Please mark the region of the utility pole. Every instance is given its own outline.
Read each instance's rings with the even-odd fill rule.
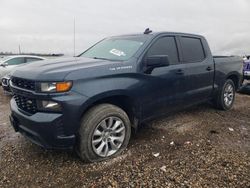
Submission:
[[[21,48],[19,43],[19,54],[21,54]]]
[[[75,17],[74,20],[74,34],[73,38],[74,42],[73,41],[74,49],[74,58],[75,56]]]

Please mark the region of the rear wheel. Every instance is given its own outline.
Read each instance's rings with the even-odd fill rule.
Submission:
[[[92,162],[105,160],[116,156],[120,154],[126,147],[129,141],[131,132],[131,128],[129,119],[126,113],[120,108],[116,106],[109,104],[101,104],[92,108],[84,115],[79,132],[79,138],[77,150],[80,157],[85,161]]]
[[[226,80],[226,81],[216,97],[214,101],[215,105],[218,109],[224,110],[228,110],[232,108],[235,98],[235,87],[234,82],[230,79]]]

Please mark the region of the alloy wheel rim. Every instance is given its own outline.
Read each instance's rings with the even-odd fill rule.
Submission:
[[[225,89],[224,94],[224,101],[226,106],[230,106],[232,104],[234,97],[234,90],[232,85],[230,84],[228,84]]]
[[[125,139],[125,135],[126,131],[125,126],[123,122],[120,118],[113,116],[111,116],[104,119],[98,124],[93,133],[92,138],[92,146],[93,150],[98,156],[103,157],[108,157],[116,153],[121,147]]]

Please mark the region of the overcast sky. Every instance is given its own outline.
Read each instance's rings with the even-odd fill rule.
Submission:
[[[244,0],[155,0],[153,1],[141,0],[41,0],[0,0],[0,51],[7,51],[18,52],[18,46],[20,43],[22,52],[57,53],[64,53],[68,55],[73,55],[73,30],[74,17],[76,24],[76,54],[81,52],[92,44],[107,36],[143,32],[146,27],[150,27],[154,31],[168,31],[189,32],[204,35],[208,41],[214,54],[221,54],[225,55],[234,54],[250,54],[250,0]]]

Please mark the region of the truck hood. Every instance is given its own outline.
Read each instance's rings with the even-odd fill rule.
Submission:
[[[38,61],[37,62],[29,63],[23,66],[16,68],[11,74],[11,76],[18,77],[26,79],[41,81],[62,81],[69,74],[75,71],[91,71],[93,69],[97,69],[98,66],[102,71],[104,67],[108,67],[104,69],[106,70],[114,64],[118,65],[122,62],[109,61],[105,60],[95,59],[80,57],[73,57],[69,58],[61,58],[48,60]],[[84,72],[83,73],[84,76]]]

